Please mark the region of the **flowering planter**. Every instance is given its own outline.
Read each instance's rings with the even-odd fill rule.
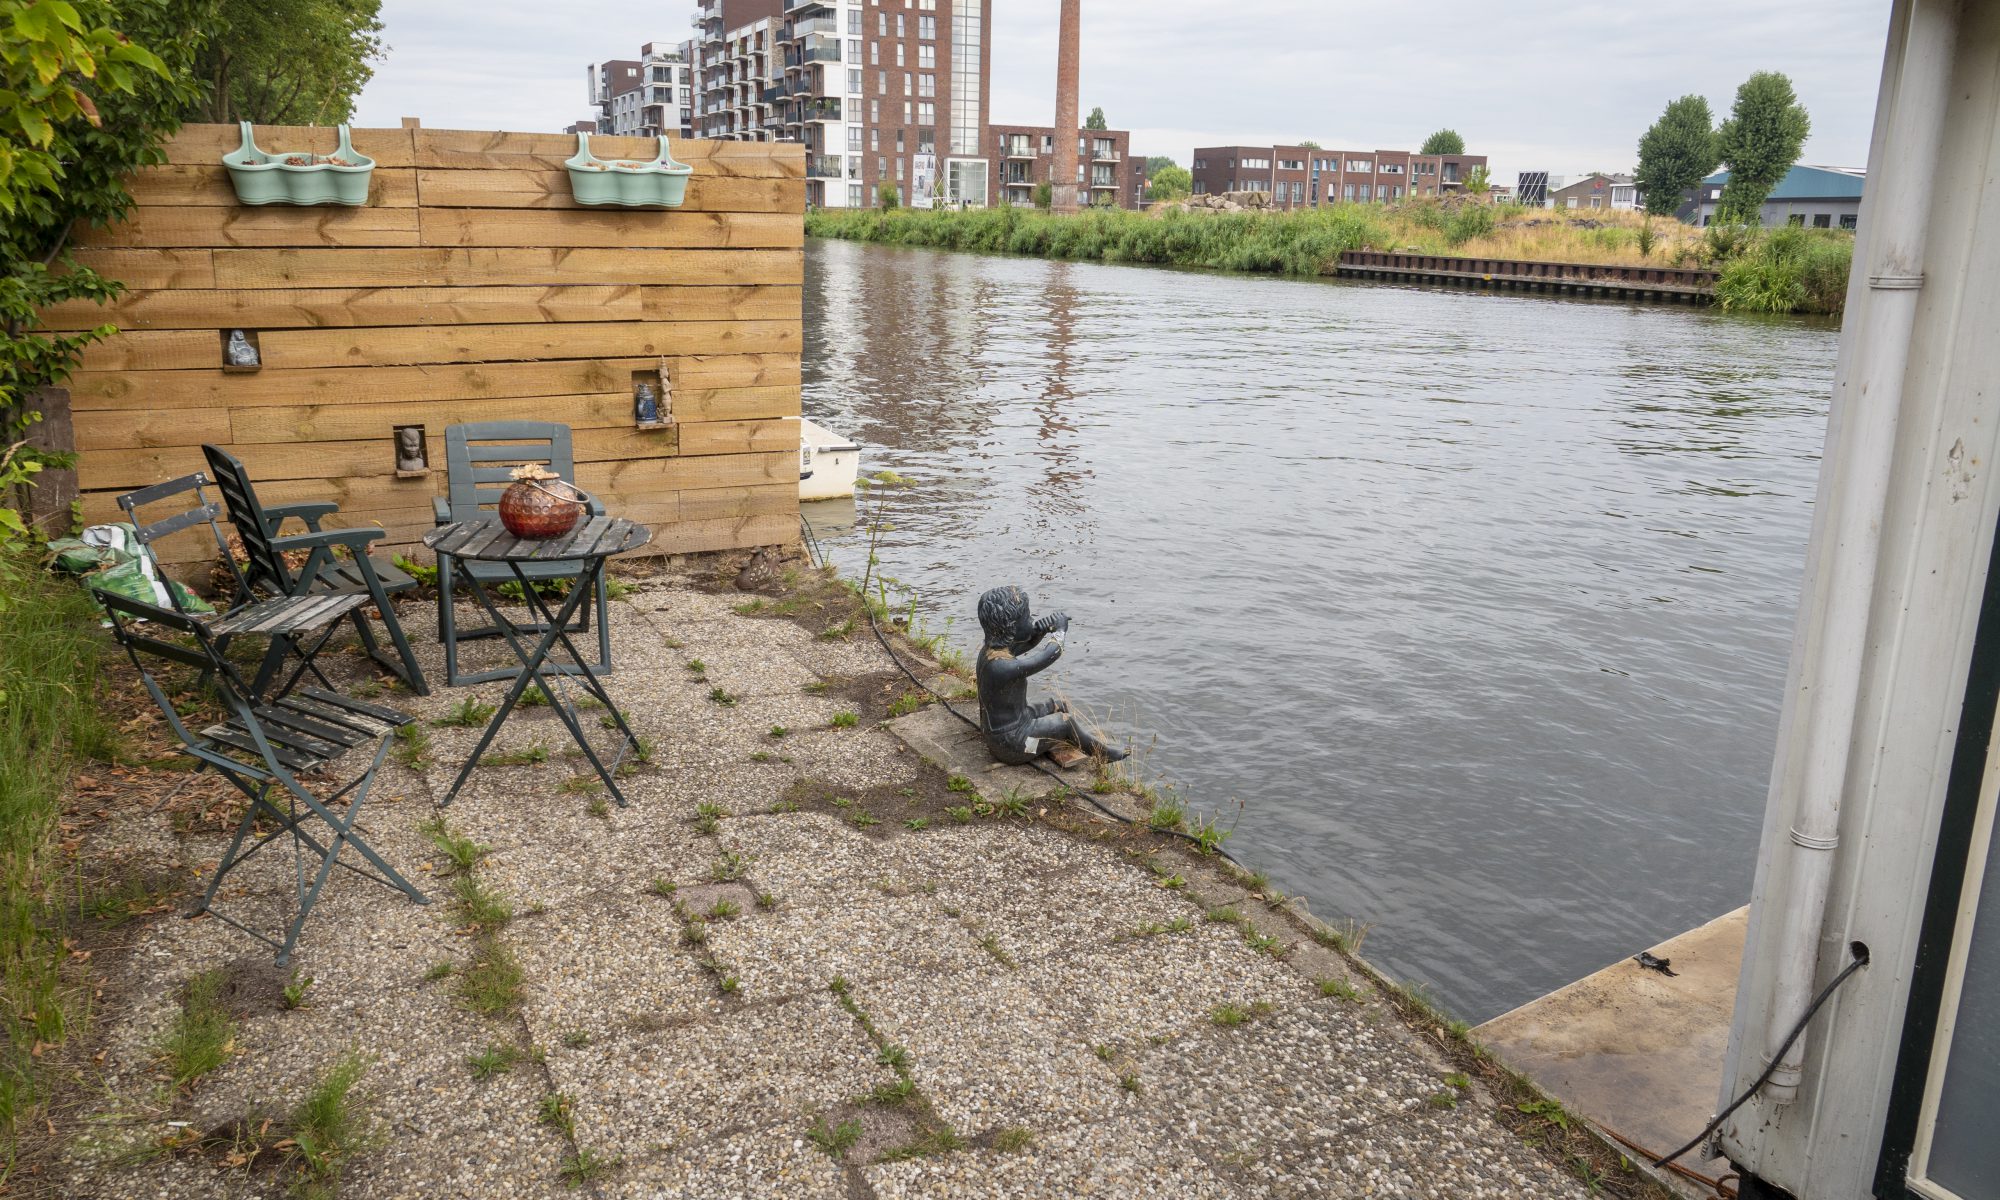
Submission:
[[[667,136],[660,136],[660,156],[649,161],[599,159],[589,151],[589,134],[578,132],[578,152],[565,162],[572,185],[573,198],[581,205],[656,208],[672,208],[681,206],[692,167],[672,159]]]
[[[348,125],[338,126],[338,147],[333,155],[306,153],[267,153],[256,146],[250,121],[240,122],[243,145],[223,157],[239,202],[246,205],[366,205],[375,161],[352,150]]]

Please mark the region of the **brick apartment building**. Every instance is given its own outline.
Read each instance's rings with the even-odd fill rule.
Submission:
[[[693,15],[696,38],[681,44],[680,55],[694,76],[688,133],[703,138],[799,142],[806,146],[808,203],[826,208],[876,205],[879,185],[889,183],[903,204],[926,207],[938,202],[984,205],[991,199],[993,166],[987,152],[992,0],[704,0]]]
[[[1226,146],[1197,148],[1193,153],[1191,172],[1195,194],[1218,194],[1231,191],[1263,191],[1271,194],[1273,205],[1289,209],[1347,202],[1392,202],[1415,196],[1463,193],[1469,173],[1488,162],[1484,155],[1423,155],[1396,150],[1332,150],[1303,146]]]
[[[1050,179],[1055,144],[1051,126],[989,125],[990,176],[992,181],[988,202],[993,205],[1032,205],[1036,186]],[[1144,207],[1145,162],[1129,154],[1129,131],[1078,129],[1080,204],[1106,203],[1133,209]]]

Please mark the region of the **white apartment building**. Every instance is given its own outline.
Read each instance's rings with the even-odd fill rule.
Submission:
[[[661,41],[644,44],[638,60],[613,60],[590,64],[586,71],[589,101],[596,110],[596,128],[599,133],[623,136],[683,135],[687,125],[686,115],[692,100],[693,71],[681,48]]]

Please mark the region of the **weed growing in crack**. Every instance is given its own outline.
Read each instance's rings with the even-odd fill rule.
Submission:
[[[1324,997],[1335,998],[1352,1003],[1359,1003],[1363,995],[1354,985],[1343,979],[1327,978],[1318,981],[1316,985],[1320,995]]]
[[[453,890],[455,906],[460,918],[483,929],[497,929],[511,920],[513,915],[511,906],[505,898],[472,874],[462,874],[453,877]]]
[[[915,1084],[911,1079],[900,1077],[894,1083],[879,1085],[866,1098],[867,1102],[879,1105],[894,1106],[904,1104],[916,1094]]]
[[[468,872],[490,851],[489,847],[450,831],[443,816],[439,814],[420,826],[419,830],[446,859],[448,864],[447,874]]]
[[[447,959],[433,964],[426,972],[424,978],[428,982],[435,982],[440,981],[450,976],[456,968],[454,963]]]
[[[431,744],[427,730],[422,726],[413,722],[395,728],[396,744],[392,752],[392,758],[399,765],[407,769],[420,772],[429,768],[431,761],[429,755]]]
[[[969,823],[973,820],[975,815],[973,809],[968,806],[948,807],[945,812],[955,823],[964,824]]]
[[[481,760],[481,765],[501,767],[514,766],[536,766],[546,763],[550,757],[546,747],[537,743],[518,751],[486,754]]]
[[[647,887],[650,893],[661,898],[672,900],[677,892],[677,885],[663,877],[656,876]]]
[[[786,726],[780,725],[774,725],[770,728],[768,736],[774,739],[782,739],[789,735],[790,730]]]
[[[841,729],[847,729],[857,727],[859,719],[857,715],[851,711],[842,711],[835,714],[829,722],[830,728]]]
[[[1162,798],[1154,803],[1148,815],[1147,824],[1154,830],[1160,832],[1178,832],[1185,827],[1187,813],[1183,806],[1169,798]]]
[[[498,711],[494,706],[481,702],[476,696],[468,696],[444,717],[429,722],[434,727],[480,728]]]
[[[497,1075],[511,1072],[522,1056],[521,1050],[512,1043],[496,1041],[477,1055],[468,1056],[466,1063],[471,1069],[476,1080],[487,1080]]]
[[[992,1145],[995,1149],[1004,1153],[1013,1153],[1029,1147],[1033,1142],[1033,1132],[1023,1126],[1014,1126],[999,1131],[994,1136]]]
[[[1017,963],[1000,942],[995,933],[987,932],[978,939],[978,945],[997,962],[1010,969],[1016,968]]]
[[[881,1047],[876,1057],[877,1063],[891,1068],[901,1074],[908,1070],[910,1059],[907,1049],[898,1044],[891,1043]]]
[[[622,1157],[603,1155],[587,1147],[580,1147],[575,1155],[564,1159],[561,1166],[562,1177],[573,1188],[578,1188],[607,1174],[622,1164]]]
[[[835,1159],[841,1159],[858,1141],[862,1132],[861,1123],[853,1120],[844,1121],[836,1126],[829,1126],[824,1119],[816,1119],[814,1127],[808,1131],[807,1138],[819,1149]]]
[[[921,831],[928,827],[929,823],[928,818],[917,817],[908,819],[903,822],[904,828],[912,832]]]
[[[738,702],[738,697],[728,692],[720,686],[711,687],[708,697],[710,702],[720,707],[734,707]]]
[[[765,891],[758,893],[755,899],[756,906],[761,910],[772,910],[778,907],[780,899],[773,893]]]
[[[569,1097],[559,1091],[543,1095],[538,1105],[538,1120],[552,1127],[564,1138],[575,1141],[575,1126],[572,1103]]]
[[[1143,1085],[1137,1073],[1132,1071],[1128,1071],[1120,1074],[1118,1082],[1121,1089],[1130,1094],[1136,1096],[1143,1093]]]
[[[726,898],[719,898],[711,906],[704,915],[709,921],[718,921],[730,919],[740,914],[742,908],[736,903]]]
[[[562,1040],[565,1047],[573,1049],[583,1048],[591,1044],[592,1039],[588,1031],[581,1029],[575,1029],[567,1032],[563,1035]]]
[[[307,993],[316,981],[312,976],[301,976],[299,969],[294,966],[287,983],[283,988],[281,994],[281,1006],[287,1010],[296,1010],[304,1007]]]
[[[608,800],[602,796],[594,796],[586,807],[587,814],[595,818],[608,819],[611,813],[611,807]]]
[[[487,1015],[496,1015],[511,1012],[519,1006],[523,990],[524,971],[510,949],[496,937],[490,936],[479,938],[472,961],[459,975],[458,996],[470,1010]]]
[[[742,879],[748,870],[749,864],[748,858],[736,850],[725,850],[719,859],[711,866],[710,875],[713,882],[734,882]]]
[[[195,975],[186,985],[180,1008],[158,1048],[175,1088],[184,1087],[223,1064],[230,1054],[235,1033],[234,1022],[219,1000],[225,976],[219,969]]]

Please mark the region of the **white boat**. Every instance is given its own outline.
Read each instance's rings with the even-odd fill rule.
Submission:
[[[809,420],[801,419],[799,496],[802,502],[852,497],[859,470],[860,445]]]

